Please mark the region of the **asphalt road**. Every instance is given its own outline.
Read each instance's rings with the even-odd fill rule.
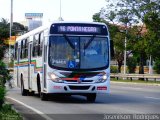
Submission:
[[[88,103],[85,97],[81,96],[61,97],[56,98],[52,98],[51,97],[49,101],[41,101],[39,97],[35,95],[36,96],[21,96],[19,88],[15,88],[11,89],[7,92],[7,101],[11,103],[16,110],[21,113],[24,117],[24,119],[28,119],[30,120],[37,119],[41,120],[45,119],[52,120],[100,120],[109,119],[108,115],[111,114],[124,114],[128,115],[132,114],[160,114],[160,86],[141,85],[135,84],[129,84],[111,83],[111,94],[107,95],[103,94],[98,95],[96,100],[95,103]],[[159,118],[160,120],[160,115]]]

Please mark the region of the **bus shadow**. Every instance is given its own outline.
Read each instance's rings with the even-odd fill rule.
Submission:
[[[112,94],[108,95],[97,95],[96,101],[94,102],[88,102],[86,98],[87,97],[75,95],[69,96],[54,96],[54,95],[49,97],[48,101],[51,101],[59,103],[73,103],[82,104],[80,103],[84,104],[86,103],[87,104],[129,104],[140,103],[144,103],[144,102],[143,98],[138,98],[138,100],[136,96],[136,98],[132,96],[125,95]]]
[[[67,96],[61,96],[53,95],[48,97],[50,98],[47,100],[59,103],[84,103],[82,104],[87,103],[91,103],[87,101],[86,97],[82,96],[75,95]]]
[[[60,103],[89,103],[86,98],[87,97],[75,95],[66,96],[68,95],[64,96],[66,95],[49,95],[47,100],[45,101],[50,101]],[[33,94],[35,95],[30,95],[30,98],[32,96],[33,97],[37,97],[35,98],[41,99],[39,95],[37,94]]]

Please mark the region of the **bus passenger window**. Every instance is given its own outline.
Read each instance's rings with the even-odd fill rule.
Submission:
[[[32,56],[35,57],[35,42],[33,42],[33,47]]]
[[[38,56],[42,56],[42,48],[43,44],[42,46],[43,40],[43,33],[41,33],[39,34],[38,45]]]
[[[26,58],[25,57],[25,40],[23,40],[23,43],[22,47],[23,45],[22,52],[22,59]]]
[[[38,44],[39,34],[37,34],[34,36],[33,45],[33,52],[32,50],[33,54],[32,52],[33,57],[36,57],[38,54]]]
[[[27,58],[28,56],[28,39],[25,39],[24,52],[24,58]]]
[[[18,43],[16,43],[15,46],[14,55],[14,59],[17,60],[17,59],[18,55],[17,57],[18,51]]]
[[[21,46],[20,57],[22,60],[23,56],[23,39],[21,42]]]

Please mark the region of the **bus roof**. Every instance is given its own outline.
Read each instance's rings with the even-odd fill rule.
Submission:
[[[21,36],[16,39],[16,41],[18,41],[24,39],[25,39],[30,36],[40,32],[48,29],[48,26],[43,26],[39,27],[33,30],[28,32]]]

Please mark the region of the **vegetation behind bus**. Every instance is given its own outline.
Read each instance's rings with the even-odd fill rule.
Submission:
[[[12,109],[11,105],[5,103],[5,98],[6,92],[7,92],[5,87],[5,83],[11,79],[11,76],[8,69],[7,68],[6,64],[3,61],[3,59],[5,55],[8,48],[8,44],[7,46],[4,42],[5,38],[6,40],[9,36],[9,25],[8,21],[2,18],[0,21],[0,119],[4,120],[5,119],[13,119],[22,120],[22,117],[16,112]],[[15,34],[15,30],[14,32],[11,34]],[[13,65],[9,65],[10,67]],[[12,46],[11,48],[13,48]]]
[[[124,57],[124,44],[125,36],[127,39],[127,61],[130,56],[132,56],[136,61],[136,65],[140,66],[139,68],[139,72],[140,74],[144,74],[144,67],[146,60],[150,58],[150,56],[152,57],[152,61],[154,61],[155,65],[154,69],[159,73],[160,69],[160,53],[159,49],[160,43],[160,17],[159,0],[152,1],[148,0],[149,1],[143,0],[136,0],[132,1],[124,0],[116,0],[117,4],[113,5],[111,0],[108,0],[106,4],[106,8],[101,9],[101,11],[97,13],[93,16],[94,21],[103,22],[107,24],[109,24],[110,36],[114,43],[115,55],[114,59],[117,61],[119,67],[117,72],[121,72],[121,66],[123,65]],[[141,26],[137,24],[140,22]],[[117,9],[119,7],[122,9]],[[104,16],[103,18],[99,16]],[[126,33],[125,30],[126,30],[128,31]],[[118,25],[115,24],[118,23]],[[123,30],[124,32],[122,33]],[[118,44],[115,43],[120,43]]]

